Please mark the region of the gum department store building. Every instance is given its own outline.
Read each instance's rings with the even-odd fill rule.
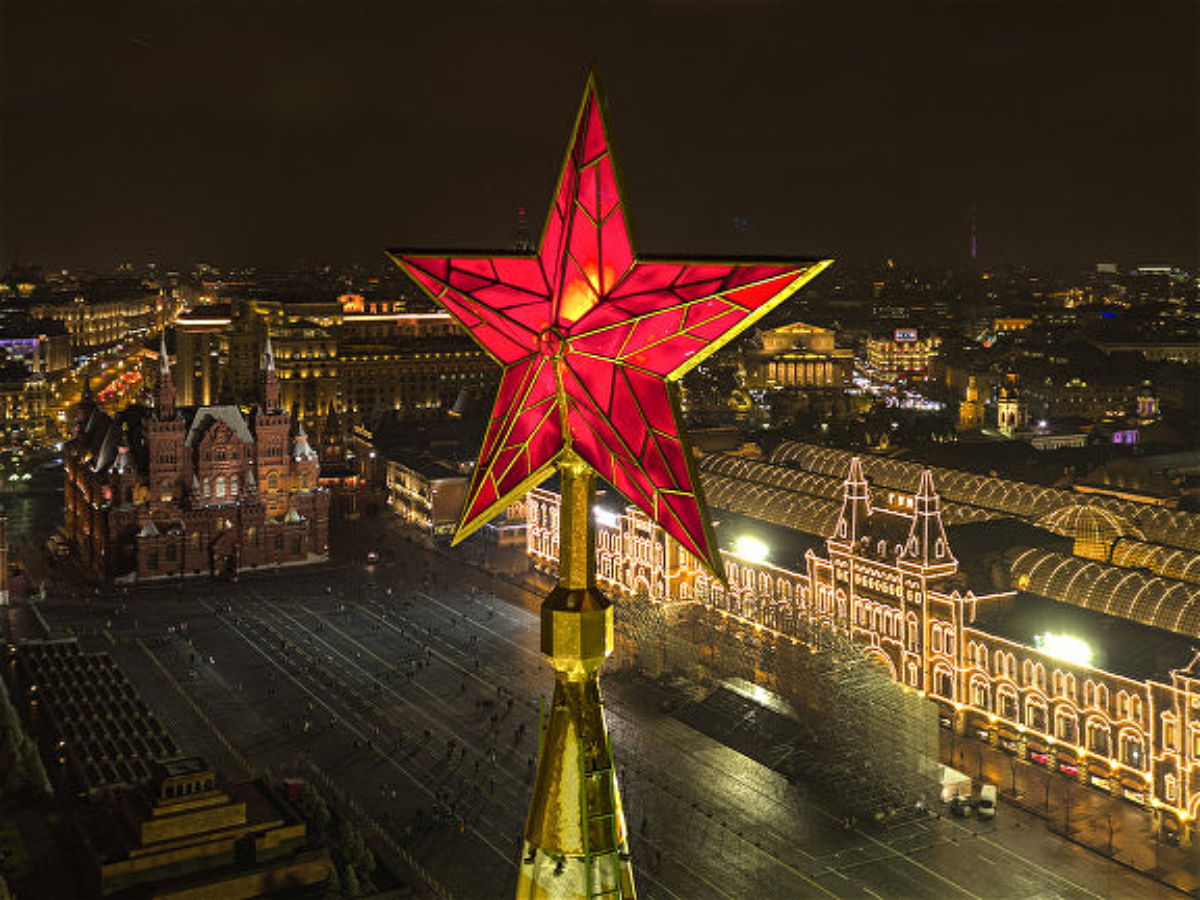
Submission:
[[[1147,573],[1146,536],[1134,526],[1104,534],[1076,533],[1074,554],[1031,548],[1010,549],[1004,557],[1013,589],[978,595],[971,590],[947,539],[942,512],[959,523],[1022,517],[1003,505],[1020,506],[1029,519],[1057,503],[1059,513],[1037,517],[1037,526],[1052,531],[1067,518],[1078,526],[1080,500],[1069,493],[1024,486],[1046,495],[1018,504],[1008,484],[993,502],[984,485],[954,482],[975,476],[942,470],[959,500],[943,504],[931,471],[891,460],[870,460],[873,486],[865,478],[863,462],[839,451],[786,444],[771,463],[715,454],[699,461],[706,492],[714,508],[825,535],[825,553],[807,551],[794,569],[750,561],[723,550],[728,591],[636,508],[596,515],[597,578],[615,595],[645,595],[666,606],[697,603],[758,628],[782,642],[823,627],[854,636],[900,683],[937,703],[943,725],[1152,811],[1155,824],[1189,839],[1200,811],[1200,639],[1200,585]],[[558,557],[558,494],[537,488],[527,496],[528,551],[535,568],[552,571]],[[1125,521],[1106,505],[1082,508],[1102,523]],[[836,485],[828,472],[829,456],[839,457],[846,475]],[[1085,638],[1091,659],[1063,650],[1073,650]],[[1200,561],[1194,549],[1175,548]],[[907,491],[895,484],[911,477]]]
[[[235,404],[177,408],[168,357],[163,345],[153,410],[132,406],[113,417],[99,408],[88,392],[74,412],[73,436],[65,448],[65,526],[85,565],[99,580],[137,581],[198,575],[228,575],[247,568],[316,562],[328,558],[329,494],[318,485],[319,461],[302,428],[292,435],[291,416],[282,407],[273,351],[268,338],[262,361],[259,405],[248,412]]]

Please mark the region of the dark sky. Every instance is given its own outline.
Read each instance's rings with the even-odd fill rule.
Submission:
[[[516,207],[526,205],[539,229],[591,60],[598,59],[612,114],[613,135],[642,249],[648,252],[825,253],[850,261],[892,257],[916,265],[964,261],[971,207],[977,210],[981,260],[1067,267],[1095,261],[1200,263],[1200,4],[1127,2],[550,3],[12,2],[0,2],[0,261],[109,268],[120,261],[275,265],[314,262],[382,264],[385,246],[505,247],[512,242]]]

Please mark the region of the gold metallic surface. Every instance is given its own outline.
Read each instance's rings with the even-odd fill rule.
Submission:
[[[594,495],[594,474],[590,467],[573,452],[568,451],[561,456],[558,463],[561,485],[559,586],[570,590],[594,588],[594,526],[591,518]]]
[[[555,669],[555,688],[549,715],[541,735],[538,767],[528,816],[516,896],[520,900],[632,900],[636,897],[627,847],[627,834],[597,676],[601,665],[614,648],[612,605],[596,586],[594,568],[593,471],[571,452],[558,460],[563,499],[560,511],[560,580],[541,608],[541,647]]]

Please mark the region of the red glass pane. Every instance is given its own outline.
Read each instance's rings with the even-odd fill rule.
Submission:
[[[583,335],[571,338],[571,346],[574,351],[599,355],[614,360],[618,355],[634,325],[626,323],[608,328],[587,332]],[[592,313],[587,320],[590,324]]]
[[[598,411],[606,415],[611,407],[615,369],[612,364],[591,358],[576,356],[568,356],[563,371],[563,376],[567,383],[568,395],[577,399],[590,401]]]
[[[620,202],[620,199],[611,156],[607,155],[598,161],[595,167],[598,178],[599,217],[604,218],[609,216]]]
[[[597,171],[594,165],[580,170],[580,174],[577,198],[579,205],[594,219],[599,220],[599,202],[597,188]]]
[[[465,272],[457,268],[452,268],[450,272],[449,281],[449,285],[468,294],[478,289],[493,283],[489,280],[480,277],[471,273]]]
[[[548,299],[549,291],[545,281],[541,267],[536,259],[528,258],[511,258],[501,257],[493,260],[498,280],[514,287]]]
[[[676,285],[672,291],[684,301],[693,301],[713,296],[721,290],[724,283],[722,279],[714,279],[712,280]]]
[[[695,328],[690,330],[691,335],[708,340],[715,340],[724,336],[735,327],[747,314],[739,309],[729,312]]]
[[[786,290],[796,277],[793,273],[780,278],[730,291],[725,295],[728,300],[748,310],[753,310],[773,300]]]
[[[610,216],[601,229],[601,290],[605,293],[612,291],[633,264],[633,255],[624,219],[617,213]]]
[[[584,138],[579,156],[581,166],[585,165],[607,151],[607,142],[602,123],[596,96],[593,94],[588,102],[581,125],[584,129]]]
[[[771,265],[740,265],[735,267],[728,280],[728,287],[735,287],[765,280],[789,273],[799,274],[806,267],[799,267],[792,265],[775,264]]]
[[[665,382],[660,378],[649,376],[635,370],[625,369],[622,374],[630,385],[637,403],[645,420],[651,428],[672,435],[677,431]],[[681,480],[676,480],[675,484],[682,484]]]
[[[656,291],[668,288],[684,267],[676,264],[638,263],[612,293],[613,298],[621,298],[646,291]]]
[[[487,280],[495,280],[496,276],[491,259],[473,258],[467,258],[456,258],[451,261],[452,268],[476,275]]]

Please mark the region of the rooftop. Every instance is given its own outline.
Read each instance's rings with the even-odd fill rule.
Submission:
[[[1056,601],[1026,592],[1020,592],[1010,600],[981,604],[974,626],[991,634],[1029,646],[1035,646],[1036,636],[1048,633],[1073,636],[1086,642],[1092,652],[1092,666],[1137,680],[1153,677],[1167,680],[1171,669],[1186,666],[1200,644],[1198,640]]]

